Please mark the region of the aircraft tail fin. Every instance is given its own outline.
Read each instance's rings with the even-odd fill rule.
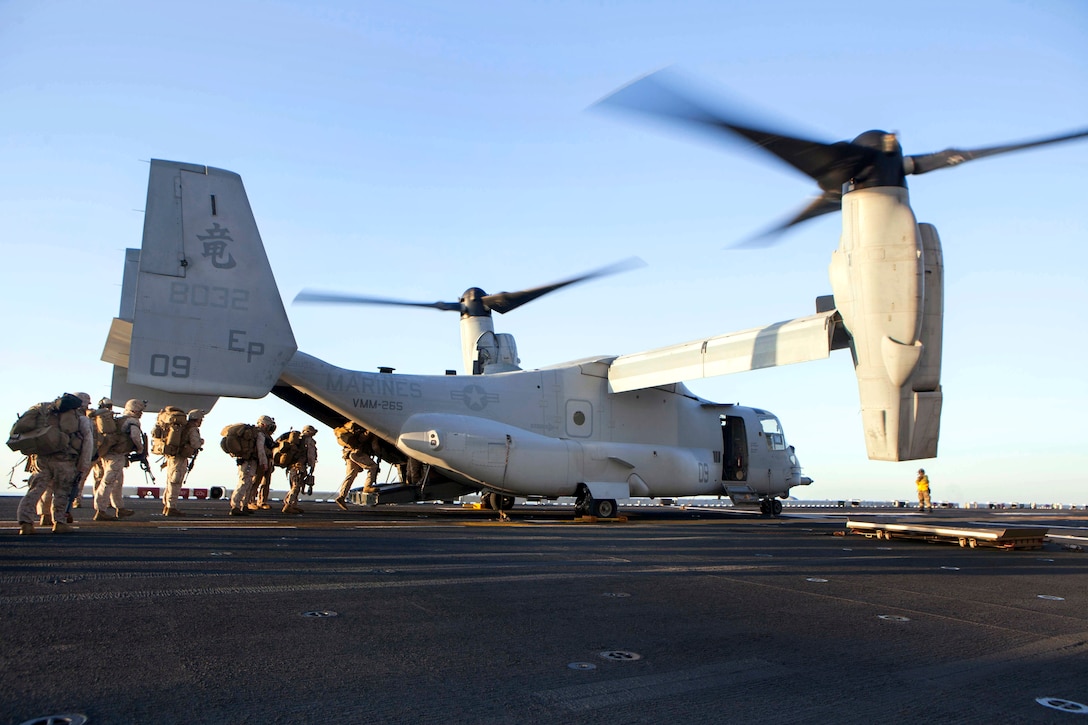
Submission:
[[[272,389],[297,347],[241,178],[233,172],[192,164],[155,160],[151,164],[142,246],[140,250],[128,250],[120,315],[115,321],[102,359],[116,365],[114,396],[123,399],[117,388],[137,391],[142,388],[169,393],[172,405],[179,395],[201,396],[205,401],[219,396],[260,398]]]

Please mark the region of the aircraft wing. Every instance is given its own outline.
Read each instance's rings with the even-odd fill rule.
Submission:
[[[690,380],[827,358],[832,350],[848,346],[838,311],[830,309],[811,316],[775,323],[770,325],[618,357],[611,364],[609,371],[609,388],[611,392],[622,392]]]

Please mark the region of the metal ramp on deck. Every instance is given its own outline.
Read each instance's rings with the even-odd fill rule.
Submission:
[[[436,483],[429,483],[422,485],[407,484],[399,482],[376,484],[377,492],[365,493],[362,488],[352,489],[349,493],[348,499],[353,503],[364,506],[373,506],[383,504],[407,504],[425,501],[439,501],[452,502],[473,490],[459,483],[446,480],[442,480]]]
[[[936,543],[956,543],[965,548],[990,547],[1004,549],[1040,549],[1048,532],[1048,528],[1011,528],[976,526],[936,526],[908,523],[857,521],[848,519],[845,526],[850,533],[860,534],[870,538],[919,540]]]

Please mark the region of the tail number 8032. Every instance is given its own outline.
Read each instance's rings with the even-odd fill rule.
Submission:
[[[248,311],[249,291],[247,289],[191,284],[184,282],[172,282],[170,289],[170,302],[174,304],[186,304],[198,307],[205,307]]]

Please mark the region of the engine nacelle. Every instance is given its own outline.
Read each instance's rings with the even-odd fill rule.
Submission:
[[[931,225],[918,225],[909,204],[907,190],[902,187],[877,187],[852,191],[843,195],[843,231],[840,246],[833,255],[829,271],[837,308],[849,333],[859,389],[866,445],[870,459],[898,461],[935,457],[941,405],[940,370],[943,317],[943,266],[939,237]]]
[[[576,442],[544,436],[496,421],[478,417],[436,413],[411,415],[405,422],[397,442],[397,447],[425,463],[457,472],[487,487],[513,494],[552,496],[574,495],[581,472],[579,463],[580,449]]]

